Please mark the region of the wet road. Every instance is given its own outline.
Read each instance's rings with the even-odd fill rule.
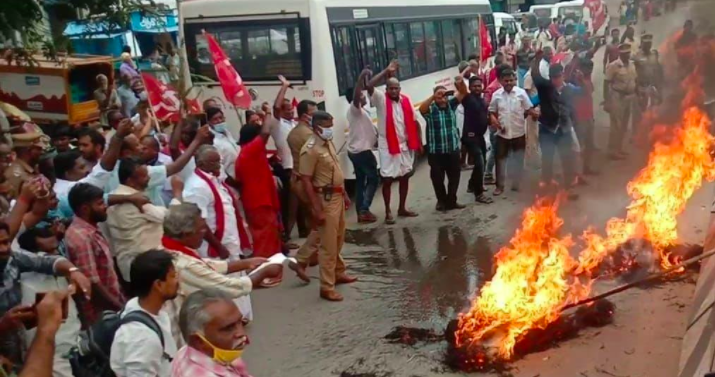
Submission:
[[[419,344],[413,347],[389,344],[383,338],[394,327],[400,325],[432,328],[441,331],[449,320],[468,307],[477,290],[491,275],[493,254],[508,241],[519,224],[521,211],[533,202],[533,192],[508,193],[488,206],[473,204],[465,188],[470,172],[463,172],[459,200],[469,206],[465,210],[444,214],[436,213],[427,164],[421,164],[412,180],[409,202],[412,209],[420,213],[419,218],[401,219],[393,227],[379,223],[369,226],[358,226],[352,211],[343,254],[350,272],[359,277],[359,283],[338,288],[345,298],[343,303],[329,303],[318,298],[318,271],[314,267],[309,272],[315,279],[306,287],[288,272],[282,286],[252,293],[256,321],[249,328],[251,344],[243,356],[255,377],[310,376],[369,377],[455,375],[441,363],[444,344]],[[528,356],[514,364],[516,376],[630,376],[669,377],[675,374],[688,301],[693,287],[686,281],[645,291],[633,290],[616,297],[616,324],[602,329],[587,331],[578,339],[563,343],[559,348]],[[560,214],[565,220],[564,231],[578,234],[589,225],[603,226],[608,218],[622,215],[629,200],[624,189],[628,181],[646,161],[646,153],[635,153],[627,162],[616,164],[601,163],[602,176],[592,180],[589,186],[580,190],[581,199],[563,205]],[[712,197],[712,185],[697,192],[680,220],[681,239],[691,242],[702,242]],[[676,14],[650,21],[644,28],[655,35],[655,45],[683,24],[687,10],[682,7]],[[604,147],[609,123],[601,111],[597,118],[598,145]],[[601,86],[600,52],[594,60],[596,64],[594,82]],[[382,198],[378,194],[373,205],[374,212],[382,218]],[[530,181],[535,182],[537,172],[531,172]],[[610,288],[606,283],[595,290]],[[601,95],[597,87],[596,99]]]

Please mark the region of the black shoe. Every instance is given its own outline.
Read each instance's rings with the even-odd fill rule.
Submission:
[[[448,206],[447,205],[447,210],[463,209],[467,207],[466,206],[456,202],[452,204]]]
[[[443,203],[439,202],[438,202],[435,208],[438,211],[442,212],[447,210],[446,206]]]

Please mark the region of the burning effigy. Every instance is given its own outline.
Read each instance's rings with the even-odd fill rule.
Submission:
[[[639,263],[638,256],[646,251],[653,267],[671,273],[684,256],[673,253],[678,243],[677,217],[685,208],[687,202],[705,181],[715,181],[715,161],[712,155],[715,138],[710,132],[711,121],[701,106],[704,99],[701,68],[706,60],[701,60],[682,82],[683,94],[679,122],[669,127],[655,127],[660,137],[650,153],[647,165],[628,183],[627,190],[631,200],[623,218],[613,218],[607,222],[604,235],[588,228],[578,239],[558,234],[564,222],[558,215],[558,199],[541,198],[524,212],[521,225],[507,246],[500,249],[495,256],[495,273],[473,300],[470,308],[451,323],[446,333],[448,343],[447,364],[464,372],[499,368],[520,355],[538,350],[545,345],[574,336],[583,326],[598,326],[609,323],[615,308],[609,301],[595,301],[574,311],[564,311],[590,296],[594,282],[608,270],[611,275],[625,273]],[[708,51],[715,51],[715,46],[708,40],[698,46],[705,51],[699,56],[708,56]],[[570,252],[574,250],[581,250],[575,258]]]

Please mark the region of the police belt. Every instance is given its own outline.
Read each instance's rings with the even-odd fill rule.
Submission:
[[[622,96],[628,96],[636,94],[635,91],[631,92],[623,90],[625,91],[623,91],[612,88],[611,87],[611,91],[612,91]]]
[[[341,186],[337,186],[333,187],[314,187],[314,191],[317,193],[321,193],[330,192],[338,194],[344,193],[344,188]]]

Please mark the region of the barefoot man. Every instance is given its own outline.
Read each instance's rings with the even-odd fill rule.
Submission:
[[[411,102],[407,96],[401,95],[400,83],[395,76],[398,66],[397,61],[392,61],[385,70],[374,76],[367,85],[372,89],[386,78],[386,92],[375,89],[370,102],[377,108],[378,124],[378,146],[380,162],[380,173],[383,179],[382,191],[385,205],[386,224],[395,224],[390,205],[392,183],[396,180],[399,182],[399,190],[400,196],[398,212],[398,217],[417,217],[418,214],[406,209],[406,201],[409,188],[409,180],[412,175],[415,151],[421,153],[422,147],[421,131],[417,119],[417,114]]]

